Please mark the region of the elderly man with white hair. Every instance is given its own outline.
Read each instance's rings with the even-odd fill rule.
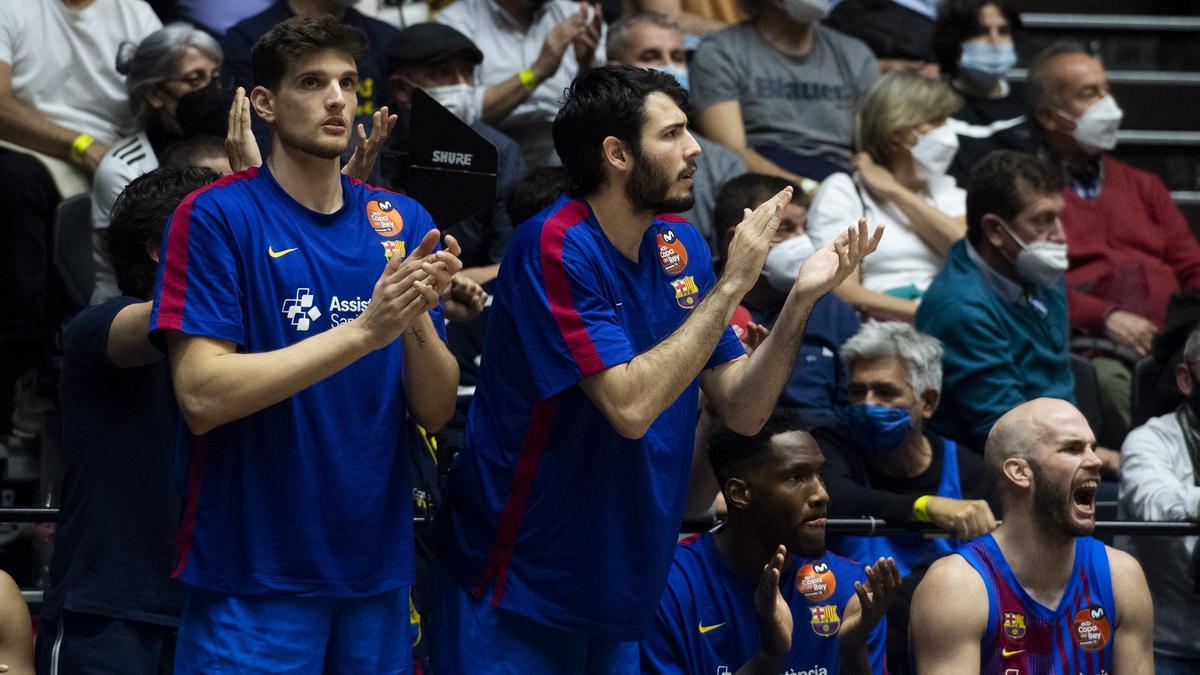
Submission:
[[[994,530],[997,521],[984,497],[987,488],[980,456],[931,431],[926,424],[940,402],[942,343],[902,322],[868,322],[840,348],[848,379],[848,405],[840,413],[843,423],[839,430],[824,429],[815,433],[827,460],[825,479],[831,499],[830,517],[841,518],[872,516],[895,523],[928,522],[953,531],[963,541]],[[892,537],[844,537],[835,548],[855,560],[873,560],[881,556],[894,558],[903,576],[922,563],[951,552],[953,539],[913,536]]]
[[[1152,419],[1129,433],[1122,447],[1119,509],[1122,519],[1157,521],[1200,521],[1200,358],[1200,329],[1193,329],[1185,345],[1182,360],[1175,368],[1176,385],[1185,399],[1175,411]],[[1200,622],[1200,560],[1197,553],[1199,537],[1121,537],[1116,544],[1134,555],[1146,566],[1148,584],[1158,616],[1154,629],[1154,647],[1158,674],[1191,673],[1200,671],[1200,647],[1197,643],[1195,629]]]

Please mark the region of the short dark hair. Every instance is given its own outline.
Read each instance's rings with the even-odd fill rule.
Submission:
[[[338,51],[349,55],[358,64],[366,53],[366,37],[362,31],[339,21],[331,16],[325,15],[318,17],[296,16],[276,24],[253,45],[251,56],[253,84],[277,91],[289,66],[302,57],[328,50]]]
[[[679,23],[661,12],[647,10],[623,17],[608,26],[605,51],[608,58],[625,61],[625,53],[629,47],[629,31],[635,26],[642,23],[647,23],[664,29],[680,31]]]
[[[723,426],[710,433],[708,437],[708,456],[713,470],[722,491],[727,480],[736,474],[751,468],[755,463],[761,461],[769,450],[771,438],[779,434],[795,431],[808,431],[808,426],[796,412],[778,407],[754,436],[745,436]]]
[[[639,153],[642,128],[645,121],[645,100],[652,92],[662,92],[682,107],[686,104],[687,94],[672,75],[654,70],[621,65],[591,68],[578,75],[565,93],[564,101],[554,121],[552,130],[555,148],[571,179],[571,196],[582,197],[594,193],[604,182],[602,142],[611,135],[631,147],[633,153]]]
[[[505,208],[513,228],[520,225],[554,202],[559,196],[567,192],[570,186],[570,178],[563,167],[539,167],[528,172],[523,179],[512,186],[506,196]]]
[[[990,153],[973,168],[968,185],[966,202],[967,214],[967,238],[974,246],[982,242],[982,216],[989,213],[997,215],[1009,223],[1024,209],[1034,195],[1057,194],[1064,189],[1064,181],[1061,173],[1034,154],[1004,150],[998,150]]]
[[[778,176],[758,173],[746,173],[729,180],[720,189],[717,196],[712,220],[718,246],[717,255],[723,261],[730,239],[730,235],[727,230],[739,224],[743,216],[743,208],[754,208],[788,186],[793,186],[794,201],[804,204],[806,199],[804,192],[785,179]]]
[[[188,194],[217,180],[220,176],[208,168],[194,167],[178,168],[160,167],[133,180],[118,196],[110,212],[111,219],[105,235],[118,286],[123,294],[140,298],[149,298],[154,284],[156,265],[147,252],[147,246],[159,246],[167,222],[180,203]]]
[[[225,142],[223,138],[209,135],[200,135],[181,140],[168,146],[163,154],[161,166],[179,168],[197,166],[203,160],[226,156]]]
[[[944,0],[932,35],[932,48],[942,74],[948,76],[954,76],[958,70],[962,43],[983,33],[983,28],[978,20],[981,9],[989,5],[996,7],[1008,23],[1014,35],[1022,26],[1019,13],[1008,0]]]
[[[1055,88],[1050,63],[1061,56],[1071,54],[1081,54],[1090,56],[1089,52],[1077,41],[1064,39],[1055,41],[1040,51],[1031,62],[1028,70],[1026,95],[1030,108],[1035,111],[1048,101]]]

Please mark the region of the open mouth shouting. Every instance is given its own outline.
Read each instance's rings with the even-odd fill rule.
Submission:
[[[1071,493],[1071,500],[1075,510],[1085,519],[1094,519],[1095,515],[1095,499],[1099,483],[1098,479],[1090,478],[1077,483],[1074,487]]]

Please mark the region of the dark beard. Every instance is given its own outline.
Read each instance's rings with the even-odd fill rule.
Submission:
[[[690,190],[682,196],[672,198],[668,194],[673,181],[661,167],[650,162],[638,150],[631,153],[634,161],[633,169],[625,187],[626,196],[635,213],[678,213],[690,210],[694,204],[694,192]]]
[[[1081,525],[1070,520],[1065,511],[1073,504],[1070,492],[1043,479],[1043,474],[1038,464],[1030,459],[1029,464],[1034,475],[1034,518],[1044,532],[1057,532],[1073,537],[1092,535],[1095,526]]]

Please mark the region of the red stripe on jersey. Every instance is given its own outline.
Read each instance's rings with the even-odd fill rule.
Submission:
[[[482,577],[472,594],[477,598],[481,597],[491,581],[496,579],[491,605],[498,606],[503,595],[509,567],[522,520],[532,489],[532,484],[545,450],[555,410],[555,403],[543,401],[535,404],[519,453],[515,467],[509,496],[500,514],[497,527],[497,538]]]
[[[540,237],[540,247],[543,277],[551,312],[559,328],[560,332],[581,372],[581,377],[586,377],[606,369],[574,304],[568,276],[563,261],[563,245],[567,231],[584,220],[588,214],[587,207],[583,201],[577,200],[565,204],[544,223]]]
[[[172,578],[178,578],[185,566],[189,556],[193,541],[194,530],[203,478],[206,456],[206,442],[207,436],[192,436],[189,458],[188,478],[185,508],[177,535],[177,565],[172,574]]]
[[[151,330],[181,330],[186,295],[189,248],[189,232],[192,209],[196,198],[207,191],[239,181],[256,178],[259,173],[258,167],[253,167],[231,174],[191,193],[182,201],[173,214],[169,229],[162,284],[162,290],[156,325]]]
[[[677,213],[660,213],[655,216],[655,219],[667,222],[676,223],[688,223],[688,221]]]

